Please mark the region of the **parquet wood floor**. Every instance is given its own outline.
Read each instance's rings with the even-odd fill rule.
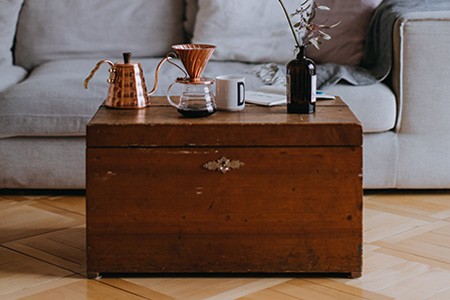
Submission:
[[[364,259],[363,276],[357,279],[318,277],[201,277],[136,277],[104,278],[97,280],[86,280],[85,265],[85,199],[83,194],[70,192],[39,194],[26,192],[14,193],[0,191],[0,299],[198,299],[285,300],[295,299],[450,299],[450,191],[401,191],[366,192],[364,199]]]

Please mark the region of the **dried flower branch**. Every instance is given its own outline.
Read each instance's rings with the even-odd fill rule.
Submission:
[[[341,23],[339,22],[332,25],[320,24],[313,22],[316,16],[316,9],[323,10],[330,10],[330,8],[324,5],[317,4],[314,0],[305,0],[295,12],[289,14],[282,0],[278,0],[282,8],[287,19],[295,41],[297,48],[311,44],[318,49],[320,49],[321,40],[330,40],[331,36],[324,31],[337,26]],[[292,19],[297,17],[298,21],[293,24]]]

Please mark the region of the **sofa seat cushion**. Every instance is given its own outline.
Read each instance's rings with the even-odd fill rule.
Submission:
[[[397,107],[396,98],[391,89],[382,83],[377,83],[377,84],[365,86],[354,86],[346,84],[339,84],[323,89],[328,93],[338,95],[342,98],[360,121],[363,127],[363,133],[372,133],[389,131],[395,127],[397,115]]]
[[[102,101],[101,95],[102,89],[95,87],[88,91],[84,90],[82,86],[83,76],[96,61],[57,61],[44,64],[38,67],[23,81],[0,93],[0,104],[3,108],[0,112],[0,137],[29,136],[60,136],[83,135],[85,131],[85,126]]]
[[[28,78],[21,82],[0,93],[0,138],[23,136],[85,136],[86,125],[106,97],[108,89],[107,79],[109,75],[108,70],[108,65],[103,65],[90,82],[88,91],[83,88],[83,81],[98,61],[97,59],[77,59],[73,60],[60,60],[45,63],[34,69]],[[214,77],[221,74],[240,73],[246,76],[248,88],[254,89],[264,84],[260,79],[253,75],[247,73],[251,68],[251,64],[216,62],[208,65],[203,75]],[[178,77],[183,75],[179,70],[169,64],[165,64],[161,69],[158,89],[155,95],[164,95],[169,85]],[[154,71],[161,58],[139,59],[144,70],[148,88],[150,91],[154,81]]]
[[[73,60],[61,60],[45,63],[34,69],[25,80],[0,93],[0,138],[23,136],[84,136],[87,124],[106,97],[108,89],[107,79],[109,74],[107,65],[103,65],[90,82],[88,91],[83,88],[83,81],[98,61],[91,59],[77,59]],[[382,84],[358,87],[340,84],[328,88],[328,92],[340,95],[344,99],[363,125],[364,132],[377,132],[389,130],[394,127],[396,116],[396,110],[395,97],[389,88]],[[264,82],[252,72],[253,65],[239,62],[224,62],[212,61],[207,66],[203,75],[207,77],[213,77],[224,74],[241,74],[246,77],[246,90],[253,90],[262,86]],[[176,78],[183,75],[179,70],[169,64],[165,64],[160,70],[159,85],[156,95],[165,95],[168,87]],[[152,88],[154,81],[154,73],[160,58],[140,59],[144,70],[148,89]]]

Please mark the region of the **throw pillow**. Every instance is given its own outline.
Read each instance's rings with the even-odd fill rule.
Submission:
[[[293,52],[295,44],[284,14],[279,3],[275,0],[198,0],[198,9],[192,42],[197,43],[209,43],[218,46],[211,59],[216,60],[234,60],[246,62],[272,62],[285,63],[294,57]],[[300,1],[285,1],[289,11],[294,11]]]
[[[20,9],[22,5],[23,0],[0,0],[0,65],[11,65],[13,62],[12,51],[15,33],[16,33],[17,22],[19,15]]]
[[[211,43],[218,46],[212,58],[216,60],[235,60],[247,62],[270,62],[285,63],[293,58],[294,42],[286,20],[277,0],[185,0],[189,2],[198,2],[198,11],[194,29],[193,42]],[[341,21],[340,26],[327,30],[333,38],[328,41],[324,41],[319,50],[310,45],[306,53],[318,63],[324,63],[331,62],[349,65],[358,65],[362,58],[366,33],[369,22],[374,11],[383,0],[317,0],[316,3],[330,6],[331,11],[317,10],[315,22],[331,25]],[[302,1],[284,0],[288,12],[293,12]],[[191,16],[191,27],[194,19]]]
[[[320,24],[324,22],[328,25],[334,24],[340,21],[339,26],[332,28],[326,31],[332,36],[332,40],[324,41],[320,46],[320,51],[312,46],[307,47],[307,55],[317,63],[326,63],[330,62],[348,65],[359,65],[362,59],[364,48],[364,43],[371,17],[374,11],[383,0],[317,0],[318,3],[331,7],[331,11],[317,10],[315,22]]]
[[[183,34],[184,4],[183,0],[134,0],[122,1],[100,0],[25,0],[19,20],[15,51],[18,64],[28,69],[32,68],[45,61],[58,59],[95,58],[107,58],[120,57],[122,52],[131,51],[135,57],[146,57],[163,56],[169,51],[172,44],[182,42],[184,38]]]

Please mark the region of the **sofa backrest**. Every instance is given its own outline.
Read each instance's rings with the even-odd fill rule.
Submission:
[[[237,61],[256,63],[263,62],[285,63],[294,57],[294,41],[286,19],[280,6],[276,0],[197,0],[198,10],[195,20],[192,41],[196,43],[211,43],[218,46],[212,56],[212,60]],[[301,1],[284,1],[289,11],[294,11]]]
[[[190,40],[192,39],[197,14],[198,10],[198,0],[185,0],[185,6],[186,14],[185,18],[184,27],[186,34],[187,39]]]
[[[212,43],[218,46],[213,56],[214,60],[234,60],[248,62],[271,62],[284,63],[293,57],[294,43],[281,8],[276,0],[131,0],[123,1],[101,0],[0,0],[9,4],[15,11],[24,2],[17,27],[15,49],[15,63],[29,70],[48,60],[75,58],[119,58],[122,52],[131,51],[135,57],[156,57],[164,55],[169,51],[171,45],[187,41],[186,37],[194,42]],[[319,11],[315,21],[331,24],[337,21],[342,21],[341,25],[329,30],[333,38],[324,42],[319,52],[310,47],[307,54],[319,63],[334,62],[344,64],[357,65],[361,59],[366,28],[374,10],[382,0],[317,0],[316,3],[324,3],[332,8],[331,12]],[[11,61],[11,44],[4,49],[0,48],[0,60]],[[284,0],[291,13],[302,1]],[[4,35],[10,40],[14,34],[12,30]],[[3,7],[0,15],[11,16]]]
[[[122,1],[100,0],[25,0],[19,19],[16,37],[15,52],[16,64],[30,69],[48,60],[86,58],[107,58],[120,57],[122,52],[131,51],[135,57],[150,57],[163,56],[170,50],[170,46],[184,40],[183,26],[184,14],[184,0],[132,0]]]

